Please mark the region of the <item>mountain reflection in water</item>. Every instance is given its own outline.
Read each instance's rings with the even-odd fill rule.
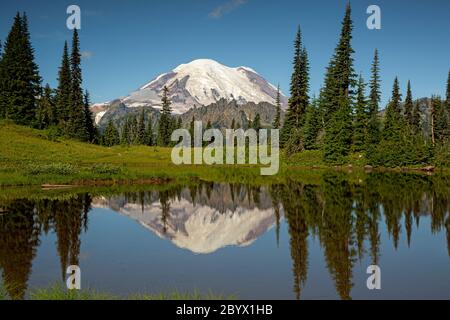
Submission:
[[[368,259],[371,264],[379,265],[382,261],[381,232],[388,232],[391,245],[397,250],[403,233],[408,247],[416,245],[413,240],[414,230],[419,228],[422,219],[426,221],[434,236],[445,234],[446,243],[442,243],[450,256],[450,216],[449,211],[450,185],[447,177],[412,175],[393,173],[375,173],[365,176],[363,180],[341,172],[326,172],[316,181],[289,180],[285,183],[262,186],[234,184],[196,183],[183,187],[168,187],[161,190],[123,193],[111,196],[103,196],[95,193],[71,194],[57,199],[50,197],[39,197],[35,199],[0,199],[0,267],[5,288],[13,299],[25,299],[34,260],[43,238],[49,234],[55,234],[60,267],[59,280],[65,279],[65,271],[68,265],[79,265],[82,240],[82,234],[89,234],[90,217],[92,212],[104,208],[117,212],[136,221],[162,239],[166,239],[178,247],[200,256],[214,255],[227,247],[252,247],[256,241],[273,228],[275,233],[274,241],[279,241],[281,228],[285,224],[289,246],[294,298],[300,299],[308,281],[313,241],[320,245],[326,268],[332,279],[338,298],[351,299],[354,286],[354,269],[358,262]],[[449,297],[450,293],[444,288],[443,297]],[[267,250],[266,255],[270,256],[272,252]],[[245,285],[236,281],[236,286]]]

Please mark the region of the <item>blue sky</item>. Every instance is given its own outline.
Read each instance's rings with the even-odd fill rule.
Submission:
[[[55,86],[64,40],[71,40],[71,31],[66,28],[66,8],[71,4],[80,5],[82,12],[81,46],[87,57],[83,58],[84,86],[90,90],[94,102],[100,102],[126,95],[163,72],[167,72],[179,65],[200,58],[214,59],[228,66],[250,66],[274,84],[280,83],[283,91],[288,94],[293,51],[293,42],[297,26],[301,24],[305,44],[309,52],[311,65],[311,93],[317,92],[322,84],[324,71],[337,43],[346,0],[277,0],[184,0],[72,1],[22,0],[18,1],[2,1],[0,5],[0,40],[4,41],[11,25],[12,19],[17,11],[26,11],[29,17],[32,39],[41,73],[45,82]],[[389,98],[394,77],[398,75],[404,92],[407,79],[411,80],[415,97],[429,96],[434,93],[444,95],[447,76],[450,65],[450,1],[446,0],[353,0],[355,68],[368,79],[374,49],[378,48],[381,56],[383,103]],[[366,26],[367,15],[366,10],[370,4],[380,5],[382,13],[382,30],[369,30]]]

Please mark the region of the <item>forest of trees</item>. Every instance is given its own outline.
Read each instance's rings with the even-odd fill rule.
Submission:
[[[289,106],[280,141],[288,153],[291,149],[295,152],[303,150],[322,150],[325,162],[332,164],[344,164],[351,153],[366,154],[367,163],[374,165],[395,166],[404,166],[437,162],[442,165],[449,166],[450,146],[450,72],[448,73],[447,92],[445,100],[438,96],[433,96],[431,100],[431,117],[430,132],[425,131],[419,101],[414,102],[412,92],[411,84],[408,80],[406,97],[403,103],[398,77],[394,81],[392,95],[383,117],[380,113],[380,64],[379,51],[375,50],[371,71],[370,82],[366,83],[362,75],[358,76],[354,70],[353,49],[351,44],[353,27],[350,4],[346,11],[338,44],[326,70],[324,83],[318,98],[313,98],[310,102],[309,91],[309,75],[308,54],[302,42],[302,35],[299,28],[295,41],[294,69],[291,82]],[[365,93],[368,85],[369,94]]]
[[[391,99],[386,109],[381,111],[380,60],[379,52],[375,49],[369,82],[365,80],[362,74],[358,76],[354,69],[352,38],[353,25],[350,5],[347,5],[339,40],[326,70],[324,82],[318,96],[310,97],[309,88],[310,77],[308,53],[303,42],[301,28],[298,29],[294,44],[295,49],[290,90],[289,107],[282,122],[279,87],[276,102],[277,113],[271,127],[281,129],[280,142],[288,155],[307,150],[321,150],[325,162],[331,164],[344,164],[354,154],[364,158],[366,164],[378,166],[403,166],[433,164],[450,167],[450,71],[448,75],[446,99],[436,95],[431,97],[430,120],[425,124],[424,112],[418,100],[414,101],[411,81],[407,82],[407,93],[403,102],[399,78],[394,79]],[[170,139],[172,131],[182,127],[181,118],[173,116],[168,87],[164,88],[161,100],[162,108],[159,119],[154,119],[143,111],[141,115],[132,115],[118,123],[110,121],[103,131],[96,127],[90,107],[89,93],[83,89],[79,32],[74,29],[71,49],[65,42],[58,74],[58,85],[55,90],[48,85],[43,86],[31,41],[26,14],[17,13],[4,45],[0,44],[0,119],[8,119],[18,124],[48,130],[54,135],[67,137],[85,142],[102,144],[106,146],[123,145],[172,146]],[[249,120],[248,128],[262,129],[260,114],[256,114],[253,120]],[[233,121],[232,128],[237,129],[237,122]],[[211,128],[212,124],[208,123],[206,128]]]

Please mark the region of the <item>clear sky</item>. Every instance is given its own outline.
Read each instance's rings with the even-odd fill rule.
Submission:
[[[231,67],[248,66],[254,69],[275,85],[279,82],[284,93],[288,93],[292,62],[293,46],[297,25],[301,24],[305,44],[309,52],[311,65],[311,93],[317,93],[323,82],[323,74],[339,37],[340,27],[347,0],[132,0],[124,1],[100,0],[94,1],[76,0],[72,1],[23,0],[19,1],[0,1],[0,40],[5,40],[16,11],[26,11],[29,17],[31,35],[43,81],[55,86],[64,40],[71,40],[71,31],[66,28],[66,8],[71,4],[80,5],[82,12],[82,27],[80,34],[83,53],[84,86],[90,90],[93,102],[102,102],[126,95],[160,74],[171,70],[180,64],[200,58],[209,58]],[[404,92],[408,78],[412,81],[414,97],[429,96],[434,93],[443,95],[450,63],[450,0],[352,0],[353,7],[355,63],[356,71],[368,78],[374,49],[378,48],[381,56],[383,103],[388,100],[394,77],[398,75]],[[366,10],[370,4],[380,5],[382,15],[382,30],[369,30],[366,26],[367,15]]]

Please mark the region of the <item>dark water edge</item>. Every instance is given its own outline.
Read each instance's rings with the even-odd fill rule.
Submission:
[[[58,192],[58,195],[41,193],[23,197],[23,192],[4,192],[0,199],[0,269],[2,281],[12,299],[25,299],[31,289],[64,282],[67,265],[78,265],[82,268],[82,286],[121,295],[143,292],[197,291],[231,295],[246,299],[450,299],[450,180],[448,176],[398,173],[376,173],[360,176],[331,170],[311,179],[295,177],[276,184],[260,185],[195,182],[185,186],[145,187]],[[368,265],[379,265],[382,272],[382,290],[370,291],[366,286]]]

